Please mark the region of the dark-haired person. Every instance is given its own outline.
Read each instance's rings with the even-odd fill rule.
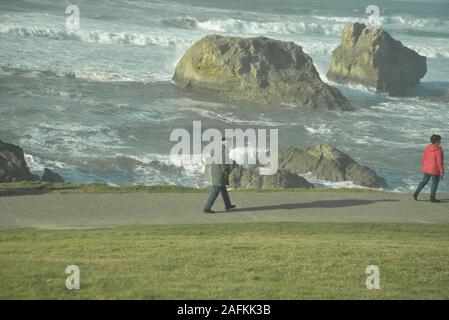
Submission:
[[[210,170],[212,181],[212,185],[211,192],[207,201],[204,207],[204,213],[209,214],[216,213],[211,209],[219,193],[221,193],[225,205],[225,209],[228,210],[235,208],[236,206],[232,204],[226,186],[229,185],[229,176],[233,166],[230,162],[227,147],[227,143],[225,138],[222,138],[222,159],[221,163],[212,163],[210,166]]]
[[[428,183],[431,178],[432,180],[432,185],[431,189],[430,202],[439,202],[441,201],[436,199],[436,194],[438,186],[440,180],[444,175],[444,154],[442,148],[440,147],[441,141],[441,136],[437,135],[431,135],[431,143],[425,149],[422,158],[422,171],[424,174],[423,179],[417,188],[413,196],[416,201],[420,192]]]

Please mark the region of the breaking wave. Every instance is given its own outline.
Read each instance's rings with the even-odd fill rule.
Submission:
[[[327,24],[323,24],[312,22],[264,22],[246,21],[238,19],[228,18],[230,19],[218,20],[209,20],[201,22],[198,22],[198,27],[204,30],[216,32],[243,33],[256,35],[273,34],[289,35],[294,34],[320,34],[324,35],[339,34],[344,27],[344,25],[332,24],[334,23]]]
[[[0,34],[8,34],[18,36],[43,37],[59,40],[71,40],[91,43],[110,44],[135,45],[138,46],[150,46],[152,45],[164,47],[168,47],[187,46],[191,44],[191,40],[165,35],[159,35],[143,33],[116,32],[100,31],[95,31],[75,30],[73,31],[49,28],[36,28],[20,27],[0,25]]]

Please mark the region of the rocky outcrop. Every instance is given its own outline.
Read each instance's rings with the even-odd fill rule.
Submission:
[[[311,58],[303,52],[301,47],[292,42],[285,42],[263,37],[248,38],[230,37],[225,37],[217,35],[209,35],[196,42],[184,55],[177,65],[173,79],[176,85],[183,90],[189,90],[208,95],[215,95],[234,100],[263,104],[292,104],[302,107],[310,108],[351,110],[350,103],[337,89],[323,82],[314,66]]]
[[[402,45],[400,41],[394,40],[387,32],[380,29],[369,29],[364,24],[358,23],[354,23],[343,30],[341,43],[333,52],[331,65],[327,75],[327,79],[341,83],[351,83],[362,84],[368,87],[373,87],[380,91],[387,92],[392,95],[397,95],[403,93],[405,89],[418,84],[420,80],[427,73],[426,57],[420,55],[414,51]]]
[[[231,187],[236,188],[263,189],[297,188],[314,188],[313,184],[309,182],[304,178],[286,170],[278,170],[276,174],[272,175],[260,175],[249,169],[245,169],[240,166],[238,166],[231,171],[229,179]]]
[[[63,183],[65,182],[63,178],[63,177],[47,168],[45,168],[44,171],[44,173],[41,179],[43,181],[44,181],[52,183]]]
[[[39,180],[39,177],[31,173],[28,167],[24,158],[24,154],[22,149],[18,146],[13,144],[5,143],[0,140],[0,182],[13,182],[27,180],[32,181]]]
[[[351,181],[357,185],[373,188],[385,188],[387,185],[384,178],[377,175],[375,171],[354,161],[350,156],[343,153],[334,147],[326,144],[320,144],[304,149],[292,147],[279,150],[279,167],[292,173],[301,174],[305,174],[311,172],[313,176],[321,180],[334,182],[345,181]]]

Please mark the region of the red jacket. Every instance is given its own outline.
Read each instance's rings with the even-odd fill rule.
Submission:
[[[422,172],[425,173],[442,176],[444,175],[444,166],[443,164],[444,160],[444,156],[442,148],[438,145],[434,144],[429,144],[425,149],[423,154],[422,161]]]

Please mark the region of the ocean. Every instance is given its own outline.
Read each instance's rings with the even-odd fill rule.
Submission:
[[[392,97],[358,85],[337,85],[325,79],[333,49],[339,45],[341,32],[346,24],[366,19],[365,9],[372,1],[356,0],[322,1],[286,0],[280,1],[214,0],[155,1],[135,0],[60,1],[42,0],[12,1],[0,0],[0,140],[23,146],[31,171],[41,174],[45,166],[61,174],[69,182],[101,182],[113,185],[176,185],[201,187],[206,184],[202,176],[203,165],[196,163],[172,163],[168,156],[173,143],[169,139],[171,131],[177,128],[191,129],[193,120],[201,120],[203,128],[278,128],[280,146],[305,146],[326,142],[349,154],[357,161],[373,168],[388,181],[390,191],[412,191],[421,178],[420,167],[421,154],[431,134],[436,133],[443,137],[443,148],[449,150],[449,105],[420,98],[449,88],[449,1],[375,1],[380,9],[380,26],[402,43],[427,57],[428,72],[417,87],[411,89],[402,97]],[[208,98],[190,93],[180,92],[171,81],[177,61],[192,44],[207,34],[217,34],[246,37],[263,36],[297,43],[311,56],[322,79],[338,87],[354,106],[354,112],[312,111],[286,105],[276,106],[257,106]],[[70,4],[78,5],[80,12],[80,30],[66,29],[66,7]],[[350,182],[330,183],[315,181],[326,187],[351,186]],[[449,185],[443,181],[440,190],[449,191]]]

